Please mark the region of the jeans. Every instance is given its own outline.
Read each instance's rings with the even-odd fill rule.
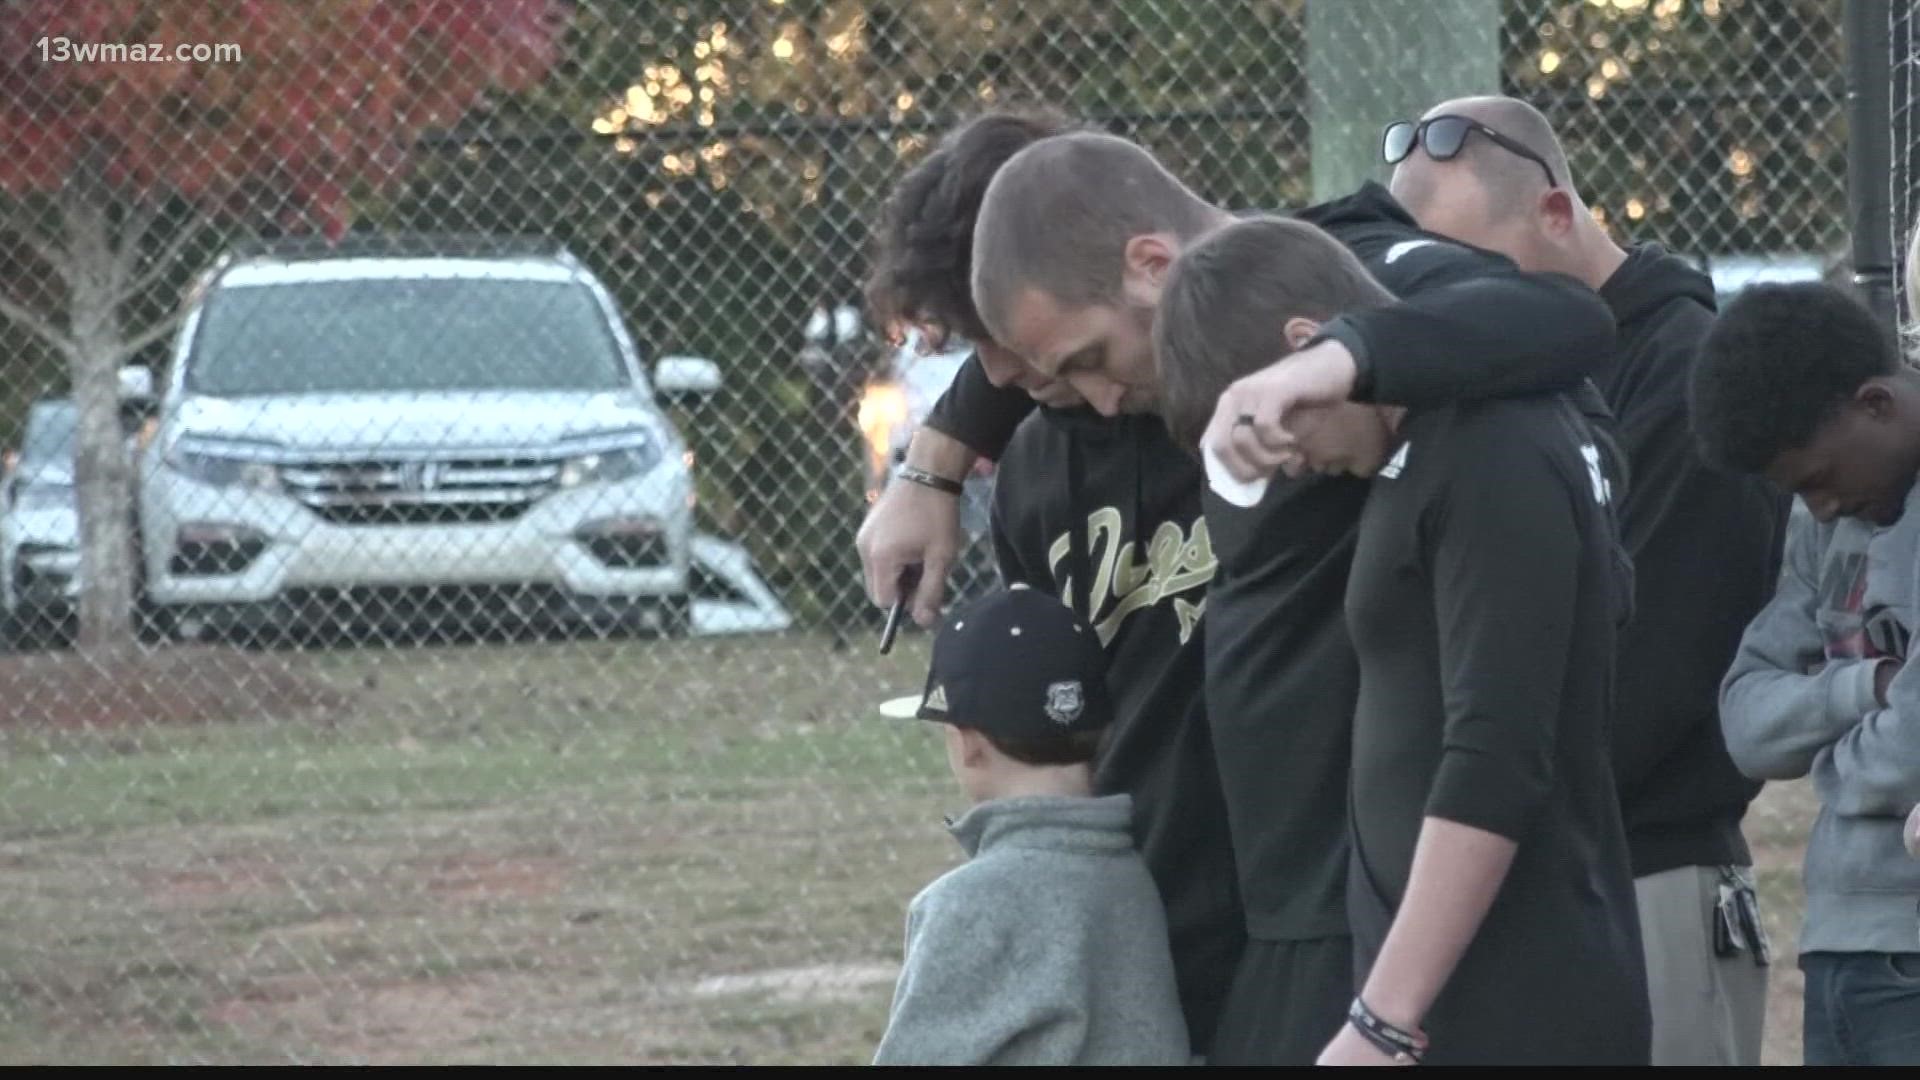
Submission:
[[[1843,1065],[1920,1065],[1920,952],[1906,953],[1812,953],[1801,956],[1800,965],[1805,975],[1804,1021],[1804,1064],[1810,1066]]]

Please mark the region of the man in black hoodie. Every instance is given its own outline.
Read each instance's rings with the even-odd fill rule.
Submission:
[[[1174,444],[1153,408],[1123,414],[1112,383],[1097,386],[1096,414],[1047,409],[1010,434],[1033,405],[1019,389],[1048,376],[1007,366],[1003,347],[983,364],[970,364],[929,422],[1000,456],[994,529],[1003,570],[1010,577],[1068,597],[1098,625],[1110,653],[1121,715],[1101,771],[1140,803],[1142,845],[1166,896],[1179,965],[1182,929],[1206,909],[1204,881],[1184,870],[1223,837],[1193,812],[1195,796],[1227,782],[1248,930],[1259,942],[1239,965],[1211,1057],[1217,1063],[1309,1063],[1338,1027],[1354,991],[1344,915],[1345,741],[1352,695],[1296,720],[1285,708],[1252,708],[1270,721],[1223,724],[1201,684],[1200,657],[1212,668],[1219,636],[1199,620],[1204,603],[1218,621],[1221,583],[1206,590],[1216,564],[1229,575],[1238,549],[1217,551],[1200,507],[1203,476],[1194,456]],[[1382,188],[1373,184],[1349,199],[1305,212],[1375,263],[1413,299],[1346,319],[1328,351],[1370,357],[1381,399],[1413,405],[1576,382],[1611,342],[1611,327],[1597,298],[1573,281],[1517,273],[1506,260],[1424,237]],[[1339,588],[1294,594],[1275,615],[1267,575],[1249,581],[1225,650],[1239,657],[1234,639],[1281,622],[1339,630]],[[1094,136],[1095,146],[1119,152],[1120,163],[1090,165],[1108,181],[1142,170],[1189,200],[1157,242],[1163,255],[1185,229],[1204,229],[1228,216],[1200,201],[1131,143]],[[1274,677],[1241,684],[1267,704],[1291,691],[1319,702],[1328,673],[1304,657]],[[1112,354],[1140,358],[1151,304],[1114,310]],[[912,532],[886,525],[881,506],[862,532],[870,572],[887,533]],[[1160,233],[1153,201],[1118,209],[1146,233]],[[1116,253],[1096,274],[1116,287],[1133,273]],[[1195,1040],[1221,1011],[1227,979],[1220,977]],[[1281,579],[1320,553],[1275,554]],[[1193,753],[1207,748],[1210,708],[1219,766]],[[1338,534],[1352,531],[1351,512],[1329,526]]]
[[[1617,354],[1598,376],[1630,468],[1620,523],[1636,566],[1635,615],[1618,646],[1613,766],[1638,894],[1654,1022],[1653,1064],[1759,1064],[1767,969],[1741,821],[1759,785],[1742,778],[1726,751],[1718,718],[1716,693],[1746,625],[1770,597],[1778,571],[1788,508],[1786,500],[1756,480],[1712,469],[1698,457],[1690,434],[1684,388],[1692,356],[1712,325],[1715,297],[1710,279],[1652,243],[1622,250],[1597,225],[1573,186],[1564,153],[1544,117],[1522,101],[1490,96],[1445,102],[1414,123],[1394,124],[1384,140],[1394,193],[1426,229],[1508,255],[1525,270],[1564,273],[1595,287],[1618,323]],[[1254,456],[1275,450],[1236,432]],[[1730,932],[1716,935],[1715,921],[1724,919]],[[1215,431],[1233,419],[1216,413]],[[1285,411],[1268,399],[1266,413]]]

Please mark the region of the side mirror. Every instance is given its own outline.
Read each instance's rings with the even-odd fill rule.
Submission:
[[[128,365],[119,368],[119,395],[124,401],[151,400],[155,395],[152,369],[143,365]]]
[[[123,430],[131,436],[158,412],[159,402],[155,394],[152,370],[144,365],[130,365],[119,368],[119,413]]]
[[[655,366],[654,383],[659,393],[678,398],[698,398],[718,392],[723,382],[719,367],[712,361],[702,358],[686,356],[668,356],[659,360]]]

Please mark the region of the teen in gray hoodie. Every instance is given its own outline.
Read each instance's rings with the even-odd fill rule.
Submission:
[[[1902,821],[1920,793],[1920,664],[1909,663],[1911,634],[1920,619],[1920,375],[1902,366],[1892,336],[1853,298],[1824,284],[1751,287],[1727,307],[1703,346],[1691,382],[1694,425],[1708,459],[1740,471],[1760,472],[1801,498],[1806,510],[1791,523],[1778,593],[1749,626],[1720,693],[1722,722],[1729,752],[1744,773],[1758,779],[1813,778],[1822,808],[1809,839],[1804,872],[1807,906],[1800,942],[1805,991],[1806,1064],[1920,1064],[1920,864],[1903,854]]]
[[[976,805],[949,828],[970,859],[931,884],[910,903],[905,960],[876,1065],[1164,1065],[1190,1062],[1189,1039],[1178,996],[1162,900],[1132,840],[1132,803],[1129,795],[1091,796],[1091,762],[1112,714],[1098,634],[1052,596],[1019,586],[987,598],[954,616],[935,639],[929,685],[911,715],[944,723],[949,765]]]

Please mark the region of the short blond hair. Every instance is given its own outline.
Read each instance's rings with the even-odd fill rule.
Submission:
[[[1013,156],[996,172],[983,200],[973,238],[972,295],[985,329],[998,341],[1009,339],[1008,315],[1015,298],[1028,289],[1037,290],[1067,309],[1111,302],[1120,294],[1127,243],[1138,236],[1165,232],[1189,241],[1212,226],[1221,212],[1186,187],[1146,149],[1126,139],[1102,133],[1078,132],[1041,139]]]
[[[1300,317],[1323,323],[1345,312],[1389,305],[1395,298],[1369,272],[1354,253],[1313,224],[1272,215],[1240,220],[1219,229],[1187,248],[1173,265],[1163,291],[1154,326],[1155,353],[1162,385],[1161,413],[1173,437],[1185,447],[1197,447],[1218,400],[1232,382],[1261,369],[1292,352],[1282,332],[1287,319]]]

